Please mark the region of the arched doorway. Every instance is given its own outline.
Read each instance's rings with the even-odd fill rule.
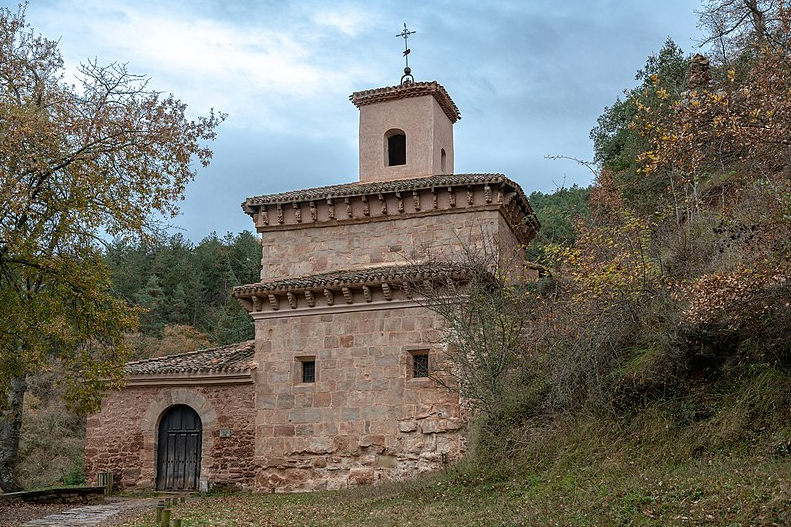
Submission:
[[[159,439],[157,453],[157,475],[156,486],[157,490],[197,490],[200,472],[202,425],[199,415],[191,407],[184,405],[176,405],[171,407],[163,414],[159,428]]]

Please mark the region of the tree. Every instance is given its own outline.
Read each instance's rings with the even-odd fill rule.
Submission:
[[[710,44],[716,59],[723,64],[732,64],[734,59],[738,59],[745,54],[749,55],[762,47],[769,47],[776,51],[788,53],[791,49],[788,21],[789,7],[787,0],[706,0],[702,9],[699,13],[701,26],[708,31],[709,35],[702,44]]]
[[[541,224],[541,230],[537,233],[536,237],[527,248],[527,255],[529,260],[538,260],[542,255],[544,246],[548,244],[572,244],[575,238],[574,224],[577,219],[583,217],[588,217],[590,213],[589,199],[590,187],[581,188],[575,184],[571,188],[561,187],[551,194],[547,194],[537,191],[532,192],[529,197],[530,203]]]
[[[641,212],[653,211],[657,203],[665,201],[667,196],[668,178],[653,173],[649,178],[640,170],[642,166],[639,160],[640,155],[652,155],[650,141],[645,135],[641,120],[646,112],[656,115],[672,113],[672,103],[680,99],[686,88],[686,78],[689,60],[672,40],[668,39],[658,53],[649,56],[643,69],[638,71],[635,78],[640,82],[638,86],[625,92],[625,100],[619,99],[598,118],[596,127],[591,130],[590,136],[594,144],[595,160],[601,167],[600,173],[618,184],[621,195],[626,205]]]
[[[535,323],[543,315],[544,299],[535,290],[535,284],[526,284],[523,251],[502,248],[496,239],[477,244],[469,241],[453,261],[436,261],[428,264],[425,273],[420,271],[421,280],[407,285],[408,290],[413,291],[418,302],[444,319],[443,352],[429,369],[429,377],[449,390],[455,391],[486,418],[495,421],[514,406],[518,406],[524,394],[513,388],[525,379],[514,380],[524,371],[523,366],[534,348],[542,341],[542,327]]]
[[[109,272],[99,253],[99,234],[114,236],[150,234],[152,214],[174,215],[187,183],[194,178],[193,158],[206,165],[212,156],[205,142],[215,137],[215,129],[225,116],[213,113],[192,121],[185,116],[186,104],[150,89],[146,77],[132,74],[121,64],[100,65],[89,61],[80,68],[76,85],[65,83],[63,61],[56,42],[36,34],[25,21],[24,6],[16,12],[0,8],[0,202],[0,304],[4,313],[0,325],[0,388],[5,396],[0,404],[0,486],[5,491],[17,490],[16,464],[22,418],[22,406],[29,376],[56,363],[63,371],[66,403],[84,412],[97,406],[107,379],[117,378],[124,360],[123,332],[136,326],[137,311],[111,293]]]

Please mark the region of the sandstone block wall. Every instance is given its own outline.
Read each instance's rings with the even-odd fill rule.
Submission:
[[[103,401],[101,411],[88,417],[85,456],[85,470],[90,483],[95,484],[98,472],[113,472],[118,489],[151,489],[155,487],[159,419],[167,409],[176,404],[185,404],[193,408],[201,418],[203,430],[200,478],[208,480],[213,486],[218,484],[247,489],[252,488],[256,469],[252,464],[255,440],[254,388],[252,384],[235,385],[210,385],[189,387],[173,386],[151,387],[132,387],[108,393]]]
[[[429,351],[430,363],[436,364],[443,350],[438,344],[442,322],[436,315],[421,307],[311,315],[257,321],[256,441],[255,464],[260,467],[255,483],[256,490],[266,491],[300,491],[341,488],[384,480],[405,478],[438,468],[459,458],[463,450],[462,420],[457,395],[442,388],[428,378],[412,378],[412,352]],[[301,383],[301,364],[302,360],[316,360],[316,382]]]
[[[422,259],[428,255],[432,258],[441,260],[450,258],[463,247],[471,245],[481,245],[484,238],[495,244],[501,232],[511,247],[518,243],[498,210],[479,210],[460,213],[453,213],[402,218],[397,221],[370,221],[325,227],[301,228],[285,230],[268,230],[263,233],[263,266],[261,276],[263,280],[314,274],[338,270],[390,263],[401,264]]]

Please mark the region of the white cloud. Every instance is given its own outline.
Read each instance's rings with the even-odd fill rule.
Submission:
[[[100,3],[71,2],[49,6],[47,19],[60,21],[60,28],[80,26],[80,33],[64,32],[60,47],[67,53],[71,72],[76,70],[76,62],[96,56],[100,63],[128,62],[131,71],[144,73],[152,78],[152,87],[173,92],[198,113],[204,113],[211,106],[230,113],[229,125],[294,131],[322,111],[314,102],[322,100],[327,92],[351,91],[350,75],[334,60],[326,60],[334,51],[323,47],[324,33],[340,32],[352,36],[358,33],[366,17],[351,8],[340,12],[320,11],[313,14],[317,23],[308,34],[281,23],[276,26],[241,24],[192,11],[187,18],[177,4],[153,4],[133,2]],[[48,35],[54,29],[36,26],[37,29]],[[305,114],[303,119],[294,119],[294,112]]]

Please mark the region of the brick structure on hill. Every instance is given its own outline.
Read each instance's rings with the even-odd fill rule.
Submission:
[[[192,489],[221,484],[262,491],[303,491],[338,488],[408,477],[443,467],[463,455],[465,418],[458,396],[428,378],[443,358],[443,319],[423,306],[404,285],[434,278],[465,280],[464,269],[453,263],[454,256],[467,246],[495,246],[503,254],[519,256],[540,227],[520,186],[501,174],[453,174],[453,125],[460,117],[458,109],[440,84],[407,82],[399,86],[354,93],[350,99],[360,110],[360,182],[250,197],[242,205],[262,237],[262,266],[260,282],[235,288],[234,295],[250,313],[256,328],[253,342],[127,364],[128,387],[107,395],[100,413],[89,417],[85,469],[92,480],[98,472],[112,471],[123,488]]]

